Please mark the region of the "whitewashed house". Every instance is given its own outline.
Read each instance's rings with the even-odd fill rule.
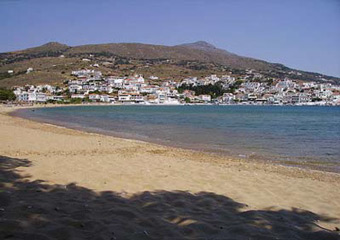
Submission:
[[[34,94],[36,95],[36,102],[46,102],[47,100],[46,94],[44,93],[39,92],[39,93]]]
[[[24,102],[28,102],[29,100],[29,96],[28,92],[24,91],[25,92],[20,92],[17,96],[18,101]]]
[[[209,95],[200,95],[198,96],[200,100],[206,102],[210,102],[211,100],[211,96]]]
[[[89,96],[89,100],[94,101],[100,101],[101,97],[99,94],[90,94]]]
[[[74,93],[79,92],[82,90],[82,85],[71,84],[73,85],[69,85],[68,88],[70,93]]]

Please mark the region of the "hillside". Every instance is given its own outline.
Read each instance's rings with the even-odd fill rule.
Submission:
[[[203,62],[210,62],[225,65],[232,68],[239,68],[244,69],[248,68],[261,69],[273,69],[272,65],[263,61],[242,57],[230,53],[224,50],[218,49],[204,42],[196,42],[196,43],[173,46],[168,46],[132,43],[127,43],[92,45],[87,45],[70,48],[65,54],[70,55],[88,53],[108,53],[123,57],[137,59],[162,59],[183,60],[187,60]]]
[[[265,76],[274,77],[289,77],[294,79],[320,81],[335,83],[340,83],[340,79],[333,77],[315,73],[300,71],[288,68],[281,64],[276,64],[251,58],[239,56],[222,49],[219,49],[212,45],[203,41],[172,46],[155,45],[136,43],[122,43],[96,44],[77,46],[72,47],[55,42],[48,43],[41,46],[13,52],[4,53],[0,53],[0,86],[5,86],[10,87],[16,85],[25,83],[30,84],[45,83],[60,83],[67,78],[72,70],[85,67],[89,68],[92,63],[100,63],[100,69],[105,74],[111,74],[128,75],[132,73],[138,73],[150,75],[156,75],[162,78],[174,78],[175,80],[190,76],[203,76],[207,74],[222,74],[228,71],[236,72],[242,72],[246,69],[254,69]],[[29,76],[25,74],[25,70],[30,67],[34,68],[35,72],[34,76]],[[81,61],[82,58],[87,58],[91,60],[90,62]],[[7,70],[13,70],[15,74],[7,74]]]

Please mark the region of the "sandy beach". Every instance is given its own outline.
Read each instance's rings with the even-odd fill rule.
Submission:
[[[124,139],[73,130],[47,124],[40,123],[6,115],[17,108],[0,107],[0,133],[1,137],[0,152],[1,173],[0,212],[0,238],[17,239],[340,239],[340,174],[241,160],[186,150],[173,148],[134,140]]]

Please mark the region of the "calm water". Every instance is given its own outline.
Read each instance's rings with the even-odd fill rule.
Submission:
[[[14,114],[24,117],[68,127],[122,137],[126,137],[175,146],[231,155],[249,159],[269,160],[292,165],[298,164],[330,171],[340,172],[340,107],[283,106],[79,106],[75,107],[40,108],[33,111],[28,109],[19,111]]]

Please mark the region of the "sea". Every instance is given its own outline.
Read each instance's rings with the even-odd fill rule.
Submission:
[[[38,121],[76,129],[119,137],[141,140],[159,144],[201,151],[213,154],[220,154],[252,161],[265,161],[292,166],[301,167],[333,172],[340,172],[340,107],[329,106],[253,106],[231,105],[227,106],[209,105],[151,106],[145,105],[109,105],[105,106],[73,106],[49,108],[23,109],[16,111],[14,115]]]

